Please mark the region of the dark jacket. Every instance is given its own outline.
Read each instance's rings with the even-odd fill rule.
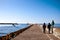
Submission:
[[[46,24],[44,22],[43,27],[44,28],[46,28]]]
[[[49,22],[48,27],[49,28],[51,28],[51,24]]]

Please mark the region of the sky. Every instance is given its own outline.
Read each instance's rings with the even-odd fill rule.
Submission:
[[[53,21],[54,19],[55,23],[60,23],[60,0],[0,0],[0,23],[45,23],[43,22],[48,23],[50,22],[51,24],[52,19]]]

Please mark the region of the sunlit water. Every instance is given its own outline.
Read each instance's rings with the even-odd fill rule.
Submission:
[[[54,27],[59,28],[60,28],[60,24],[55,24]]]
[[[14,32],[21,29],[25,28],[29,26],[28,24],[21,24],[19,25],[15,25],[15,27],[12,25],[3,25],[1,26],[0,24],[0,36],[3,36],[12,32]]]

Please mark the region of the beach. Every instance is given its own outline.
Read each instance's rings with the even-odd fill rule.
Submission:
[[[54,35],[60,39],[60,28],[54,28],[54,32],[53,35]]]
[[[60,28],[56,26],[56,27],[53,28],[53,35],[58,38],[60,39]],[[41,27],[39,28],[42,28],[42,24],[40,25]],[[46,30],[47,31],[48,31],[47,27]],[[50,32],[52,33],[52,29]],[[43,30],[42,29],[42,31],[43,31]]]
[[[55,28],[54,32],[55,31],[59,33],[60,33],[60,28]]]

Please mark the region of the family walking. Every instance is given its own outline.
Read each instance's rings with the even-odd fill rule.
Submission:
[[[50,34],[50,30],[53,30],[51,32],[53,33],[54,21],[55,20],[52,20],[52,24],[48,23],[48,25],[46,25],[46,23],[43,24],[43,31],[45,34],[46,28],[47,26],[48,31],[49,35]]]

